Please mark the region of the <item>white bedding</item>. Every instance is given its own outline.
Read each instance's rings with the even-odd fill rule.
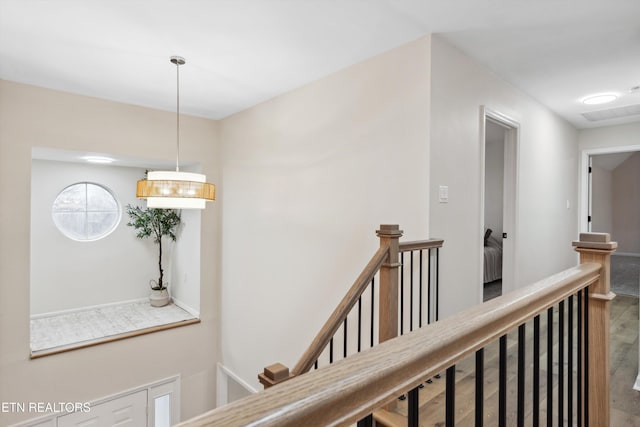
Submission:
[[[490,236],[487,240],[487,246],[484,246],[484,283],[488,283],[496,280],[501,279],[502,269],[502,244],[494,237]]]

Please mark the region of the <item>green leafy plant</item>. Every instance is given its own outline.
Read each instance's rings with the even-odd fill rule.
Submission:
[[[154,243],[158,244],[159,250],[158,267],[159,265],[159,278],[157,282],[151,281],[153,290],[162,290],[167,288],[163,279],[164,272],[162,266],[162,238],[167,237],[175,242],[177,238],[176,232],[181,220],[180,214],[176,210],[166,209],[147,208],[143,209],[137,206],[127,205],[127,213],[130,219],[127,225],[133,227],[137,232],[136,237],[142,239],[149,238],[153,238]]]

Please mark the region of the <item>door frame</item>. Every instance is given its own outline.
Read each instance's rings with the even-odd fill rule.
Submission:
[[[479,191],[480,197],[480,222],[479,227],[480,235],[484,236],[485,183],[486,136],[486,121],[488,120],[505,128],[503,193],[503,231],[508,233],[508,238],[503,241],[503,270],[502,293],[505,294],[517,288],[518,273],[515,267],[518,256],[518,204],[520,136],[520,123],[511,117],[486,106],[481,106],[480,117],[480,175],[479,179],[480,185]],[[483,236],[479,241],[479,269],[480,301],[482,303],[484,267],[484,249]]]
[[[640,152],[640,145],[626,145],[624,146],[605,147],[595,148],[586,148],[581,150],[580,155],[580,167],[579,172],[580,176],[579,180],[580,186],[580,200],[579,223],[579,232],[589,232],[588,216],[591,212],[591,194],[590,177],[588,169],[590,164],[590,158],[594,155],[611,154],[627,152]]]

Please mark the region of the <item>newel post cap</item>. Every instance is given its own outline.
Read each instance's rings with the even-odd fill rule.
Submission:
[[[266,367],[265,366],[263,373],[258,374],[258,379],[265,389],[284,381],[286,381],[294,376],[290,373],[288,368],[284,365],[280,363],[275,363]]]
[[[380,229],[376,231],[377,237],[401,237],[403,234],[403,230],[400,230],[398,224],[381,224]]]
[[[614,251],[617,247],[617,242],[610,241],[610,233],[580,233],[580,237],[578,241],[573,241],[572,245],[576,247],[576,250],[583,249],[594,249]]]

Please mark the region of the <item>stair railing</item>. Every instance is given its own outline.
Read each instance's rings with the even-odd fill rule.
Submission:
[[[403,233],[399,226],[382,224],[376,233],[380,240],[380,246],[313,340],[291,372],[280,362],[266,367],[258,376],[259,381],[267,388],[318,367],[320,358],[325,353],[328,364],[376,345],[404,333],[405,325],[411,330],[437,319],[437,308],[439,250],[444,240],[435,239],[407,242],[398,241]],[[366,328],[368,332],[365,337],[362,330]],[[376,322],[376,304],[378,317]]]
[[[564,329],[564,319],[558,325],[558,330],[577,331],[577,372],[559,370],[558,376],[567,375],[562,387],[550,382],[546,384],[547,398],[559,410],[555,413],[547,408],[547,423],[564,424],[564,402],[577,403],[577,425],[596,426],[609,426],[609,305],[614,296],[609,289],[609,257],[617,245],[609,240],[608,234],[581,234],[580,242],[574,242],[582,264],[409,333],[389,340],[360,353],[209,412],[183,423],[182,427],[218,426],[345,426],[355,422],[360,426],[373,426],[373,413],[404,394],[409,394],[407,425],[417,427],[420,415],[417,403],[419,387],[426,379],[446,370],[446,427],[456,424],[455,381],[456,364],[467,356],[476,354],[476,366],[482,369],[482,351],[490,342],[500,342],[499,419],[500,425],[507,425],[506,396],[506,337],[509,332],[517,329],[518,338],[517,415],[511,423],[524,426],[524,350],[525,323],[534,322],[534,337],[540,328],[536,320],[546,313],[549,317],[549,332],[554,330],[553,311],[555,306],[569,301],[570,325],[574,319],[578,324]],[[540,401],[536,402],[536,379],[544,375],[540,370],[540,353],[537,363],[534,357],[533,409],[540,410]],[[555,352],[561,358],[558,365],[563,366],[567,355],[570,367],[575,353],[572,344],[569,349]],[[478,378],[483,378],[481,373],[476,376],[476,413],[482,426],[482,398],[478,399]],[[540,335],[534,339],[534,352],[540,350]],[[575,391],[568,400],[566,389]],[[571,310],[577,301],[577,313]]]

